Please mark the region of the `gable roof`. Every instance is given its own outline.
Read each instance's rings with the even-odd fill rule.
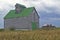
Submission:
[[[32,14],[32,12],[34,9],[34,7],[30,7],[32,8],[25,8],[22,10],[23,11],[17,14],[16,15],[15,10],[10,10],[6,16],[5,15],[4,19],[12,18],[21,17],[28,16],[31,12]]]

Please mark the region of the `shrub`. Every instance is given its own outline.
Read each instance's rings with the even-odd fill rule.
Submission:
[[[10,30],[13,31],[16,29],[13,27],[11,27]]]
[[[0,31],[4,31],[4,29],[0,29]]]

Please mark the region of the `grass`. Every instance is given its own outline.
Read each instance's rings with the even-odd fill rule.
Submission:
[[[45,30],[41,29],[40,30],[36,30],[30,31],[32,30],[20,31],[0,31],[0,40],[60,40],[60,29],[49,30]]]

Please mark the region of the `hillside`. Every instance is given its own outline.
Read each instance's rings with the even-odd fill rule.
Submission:
[[[60,40],[60,29],[56,29],[52,30],[39,30],[27,31],[1,31],[0,34],[0,40]]]

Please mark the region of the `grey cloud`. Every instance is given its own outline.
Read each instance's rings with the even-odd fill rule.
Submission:
[[[49,18],[49,20],[54,20],[52,21],[56,20],[60,20],[60,18]]]
[[[60,9],[59,8],[60,8],[60,6],[58,6],[59,4],[57,3],[53,5],[51,4],[51,5],[48,5],[46,4],[47,3],[42,1],[42,0],[25,0],[26,3],[25,6],[29,6],[30,7],[34,6],[36,9],[38,11],[39,15],[42,14],[40,13],[42,11],[42,12],[44,11],[50,13],[54,11],[58,12],[60,14],[60,11],[59,11]],[[10,4],[8,3],[9,4],[5,3],[2,5],[3,6],[3,9],[0,11],[0,13],[1,14],[0,17],[4,17],[9,12],[9,10],[14,9],[15,2],[14,4]],[[23,1],[24,2],[24,0]],[[57,5],[58,4],[58,5]],[[57,5],[57,6],[56,5]]]
[[[24,0],[27,1],[39,1],[37,0]]]

